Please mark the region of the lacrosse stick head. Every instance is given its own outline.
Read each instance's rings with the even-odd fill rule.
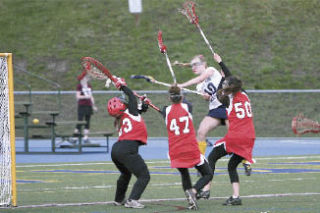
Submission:
[[[293,118],[291,123],[294,134],[301,135],[307,133],[319,133],[320,131],[320,125],[318,122],[305,117],[301,114],[299,114],[299,115]]]
[[[87,74],[85,70],[83,70],[81,74],[77,76],[77,78],[80,82]]]
[[[97,63],[95,63],[94,59],[93,59],[89,57],[84,57],[82,58],[81,59],[81,64],[86,73],[87,74],[91,76],[92,78],[100,80],[107,80],[108,78],[108,77],[99,67]],[[99,61],[98,63],[100,64]]]
[[[109,115],[113,116],[114,117],[119,117],[123,114],[127,107],[123,101],[118,97],[113,97],[108,101],[107,108]]]
[[[188,1],[183,4],[183,9],[178,9],[179,12],[186,16],[190,23],[197,25],[199,20],[197,14],[196,16],[195,7],[195,3],[191,1]]]
[[[163,43],[162,35],[162,31],[160,29],[158,32],[158,38],[157,36],[158,40],[158,45],[161,53],[166,53],[167,48],[166,47]]]

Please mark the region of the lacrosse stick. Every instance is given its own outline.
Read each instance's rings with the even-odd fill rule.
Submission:
[[[195,24],[195,25],[198,29],[204,40],[207,45],[212,53],[213,54],[215,53],[212,47],[206,37],[201,28],[199,24],[199,19],[195,12],[195,3],[191,1],[184,2],[183,9],[179,9],[179,13],[180,12],[187,17],[190,22],[190,23]]]
[[[131,79],[143,79],[147,81],[148,82],[149,82],[161,85],[168,87],[170,87],[173,86],[168,83],[161,82],[154,79],[155,78],[151,76],[141,75],[131,75]],[[183,91],[184,89],[184,91],[200,95],[202,96],[203,94],[197,91],[188,89],[186,88],[182,88]]]
[[[184,63],[177,61],[175,61],[171,64],[174,65],[175,65],[183,67],[191,67],[191,63]]]
[[[112,75],[110,71],[106,68],[97,60],[93,58],[89,57],[84,57],[82,58],[81,59],[82,63],[81,64],[84,69],[92,78],[100,80],[106,80],[110,79],[112,82],[116,83],[118,79],[116,76]],[[136,92],[133,92],[136,97],[143,101],[143,100],[147,97],[138,95]],[[149,106],[158,111],[160,111],[160,109],[156,106],[151,103],[148,103]]]
[[[171,63],[168,56],[167,52],[166,47],[163,43],[162,36],[162,31],[159,31],[158,34],[158,44],[160,51],[160,52],[164,54],[166,58],[167,64],[171,73],[174,83],[175,84],[177,83],[175,74],[172,68]]]
[[[310,119],[305,117],[301,114],[299,114],[299,115],[293,118],[292,121],[292,129],[294,133],[294,134],[301,135],[307,133],[319,133],[320,131],[320,124],[316,121],[314,121]]]

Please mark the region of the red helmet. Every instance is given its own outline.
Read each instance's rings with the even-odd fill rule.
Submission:
[[[117,117],[122,115],[127,107],[121,100],[121,99],[117,97],[115,97],[111,98],[108,102],[107,109],[108,109],[108,113],[112,116]]]

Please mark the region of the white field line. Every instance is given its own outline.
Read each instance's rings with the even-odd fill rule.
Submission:
[[[107,189],[114,188],[117,186],[114,184],[112,185],[105,185],[87,186],[83,186],[77,187],[73,186],[59,187],[61,188],[56,187],[52,188],[44,188],[34,189],[36,188],[30,189],[22,189],[19,191],[24,192],[36,192],[55,191],[74,190],[78,190],[97,189]],[[316,180],[316,178],[315,177],[312,177],[308,178],[292,178],[274,179],[270,179],[264,181],[266,182],[280,182],[297,181],[301,181]],[[173,186],[180,186],[182,182],[176,182],[172,183],[161,183],[149,184],[148,187],[154,187]],[[213,184],[224,184],[229,183],[228,181],[213,181]],[[243,180],[240,182],[245,183],[255,183],[255,181],[253,180]],[[129,184],[129,188],[130,187],[134,186],[131,184]]]
[[[35,164],[27,165],[18,165],[15,167],[19,168],[23,168],[42,167],[48,167],[67,166],[77,166],[96,165],[112,165],[115,163],[109,162],[101,162],[99,163],[76,163],[68,164],[70,163],[60,164],[39,164],[33,165]],[[310,156],[295,156],[277,157],[262,157],[254,158],[258,161],[259,160],[288,160],[301,159],[320,158],[320,155],[312,155]],[[167,160],[163,161],[146,161],[147,164],[151,164],[166,163],[171,163]],[[230,159],[226,158],[223,158],[218,161],[227,161]]]
[[[20,165],[15,166],[18,168],[24,168],[41,167],[48,167],[65,166],[78,166],[95,165],[114,165],[114,163],[112,162],[102,162],[98,163],[71,163],[55,164],[42,164]],[[165,163],[169,163],[169,161],[165,160],[167,161],[155,161],[145,162],[148,164]]]
[[[96,205],[104,205],[113,204],[113,201],[106,201],[104,202],[94,202],[74,203],[61,203],[63,204],[55,203],[44,204],[34,205],[26,205],[22,206],[14,207],[14,209],[19,208],[32,208],[53,207],[62,207],[75,206]],[[248,195],[240,196],[243,198],[263,198],[282,197],[301,196],[305,196],[320,195],[320,193],[316,192],[306,192],[304,193],[292,193],[272,194],[268,194],[252,195]],[[146,203],[154,202],[167,201],[182,201],[187,199],[185,198],[165,198],[161,199],[144,199],[140,200],[141,202]],[[228,197],[210,197],[209,200],[220,199],[225,199]],[[11,207],[0,207],[0,209],[8,209]]]

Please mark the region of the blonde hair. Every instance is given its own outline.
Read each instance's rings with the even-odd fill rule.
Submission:
[[[206,63],[206,61],[205,57],[201,54],[194,56],[191,61],[193,61],[195,59],[199,59],[201,63]]]

